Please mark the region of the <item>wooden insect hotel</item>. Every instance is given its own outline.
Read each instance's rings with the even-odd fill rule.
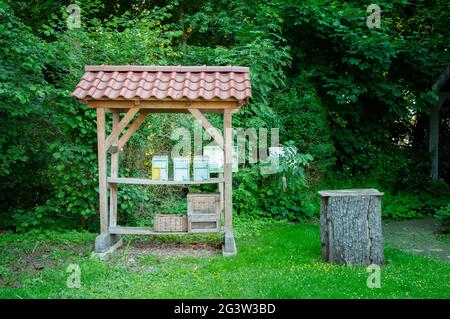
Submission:
[[[198,232],[218,230],[224,233],[223,255],[236,255],[236,250],[232,222],[232,114],[239,111],[242,106],[247,103],[251,95],[251,87],[248,67],[226,66],[100,66],[85,66],[85,72],[72,95],[96,111],[97,123],[99,190],[100,233],[95,242],[95,251],[100,253],[112,251],[122,244],[121,234],[157,235],[174,232],[157,231],[153,228],[118,226],[117,221],[118,212],[117,205],[117,196],[120,184],[158,185],[217,184],[219,189],[219,195],[206,196],[204,200],[213,202],[214,210],[200,213],[194,211],[188,212],[188,226]],[[150,179],[127,177],[119,177],[119,152],[144,121],[147,116],[155,113],[190,113],[212,137],[223,153],[223,172],[216,178],[194,180],[182,178],[171,180],[166,177],[167,167],[163,162],[158,168],[159,178]],[[156,226],[161,229],[174,224],[181,230],[176,234],[187,234],[186,221],[181,218],[168,220],[162,215]],[[223,133],[211,124],[205,116],[206,113],[223,114]],[[106,112],[112,112],[112,127],[110,135],[106,135]],[[221,214],[222,208],[224,216],[224,229],[217,220],[217,208]],[[110,153],[110,169],[106,158]]]

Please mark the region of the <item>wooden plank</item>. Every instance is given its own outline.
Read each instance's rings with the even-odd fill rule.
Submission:
[[[141,125],[145,119],[147,115],[147,113],[140,113],[138,117],[136,119],[130,126],[125,133],[121,136],[119,141],[118,142],[118,150],[122,149],[127,142],[131,137],[137,130]]]
[[[110,227],[108,231],[112,234],[119,234],[140,235],[183,235],[190,234],[187,232],[157,232],[152,229],[154,228],[148,227],[131,227],[118,226],[114,227]],[[223,230],[220,231],[223,232]]]
[[[111,134],[110,134],[106,140],[105,145],[106,149],[110,149],[108,148],[111,147],[113,141],[119,137],[119,135],[122,131],[130,122],[135,115],[139,110],[139,108],[131,108],[125,115],[115,128],[113,129]]]
[[[110,184],[110,197],[109,226],[116,226],[117,222],[117,191],[118,187],[117,184]],[[112,177],[117,177],[119,168],[119,152],[113,152],[111,155],[111,173],[110,173]],[[120,116],[119,112],[115,111],[114,110],[112,120],[112,125],[113,131],[117,127],[120,121]],[[113,146],[117,147],[118,139],[116,138],[113,142]]]
[[[193,214],[189,215],[189,221],[192,222],[216,222],[218,221],[218,217],[217,214],[213,213],[205,213],[201,214]]]
[[[156,113],[163,114],[186,114],[190,113],[188,108],[178,109],[174,108],[168,109],[157,109],[145,108],[141,108],[140,114],[144,112],[148,114],[152,114]],[[210,108],[206,109],[202,109],[203,114],[204,113],[211,114],[223,114],[224,110],[222,109],[215,109]],[[105,108],[106,112],[107,113],[111,113],[115,110],[119,111],[121,113],[125,113],[130,109],[128,108]],[[241,109],[233,109],[233,112],[237,112]]]
[[[232,110],[225,110],[224,113],[224,203],[225,225],[225,232],[229,233],[232,232]]]
[[[211,135],[218,145],[219,147],[224,148],[224,142],[223,137],[219,131],[218,130],[218,129],[213,126],[202,113],[199,109],[189,109],[189,111],[194,117],[201,126]]]
[[[142,109],[169,110],[173,109],[182,110],[186,110],[191,108],[204,110],[213,109],[235,109],[240,107],[239,102],[235,100],[233,101],[175,101],[147,100],[143,101],[135,100],[90,100],[86,101],[89,107],[94,108],[104,108],[113,109],[115,108],[124,109],[138,108]]]
[[[188,181],[155,181],[150,179],[140,178],[126,178],[112,177],[108,177],[108,183],[113,184],[122,184],[145,185],[175,185],[198,184],[210,184],[221,183],[225,182],[223,178],[213,178],[209,180],[199,181],[190,180]]]
[[[125,227],[118,226],[114,227],[110,227],[109,229],[110,233],[115,234],[123,234],[142,235],[171,235],[188,234],[186,230],[186,232],[156,232],[150,227]]]
[[[100,221],[100,228],[101,234],[108,234],[108,209],[107,186],[107,165],[105,141],[105,109],[97,109],[97,129],[98,151],[98,165],[99,187],[99,199]]]

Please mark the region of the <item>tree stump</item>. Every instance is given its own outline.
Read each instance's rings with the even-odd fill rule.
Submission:
[[[351,190],[334,190],[320,191],[321,200],[320,219],[320,231],[322,250],[322,256],[325,261],[338,264],[363,264],[367,265],[372,264],[376,264],[380,265],[384,263],[381,216],[381,199],[382,193],[375,189],[355,189]]]

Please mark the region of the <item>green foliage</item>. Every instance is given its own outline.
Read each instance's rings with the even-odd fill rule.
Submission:
[[[387,218],[397,220],[407,219],[414,218],[419,218],[423,216],[423,211],[425,204],[416,195],[410,194],[398,194],[394,196],[388,193],[382,198],[383,208],[382,206],[382,212],[383,218]]]
[[[449,205],[443,207],[440,209],[436,211],[435,217],[446,226],[450,226],[450,204],[447,204]]]
[[[259,172],[264,165],[244,165],[236,175],[234,190],[235,209],[240,215],[300,219],[318,214],[317,191],[319,187],[339,188],[344,180],[352,180],[352,186],[375,185],[386,192],[386,218],[408,218],[432,213],[446,203],[448,192],[439,193],[439,188],[428,183],[429,160],[426,141],[428,110],[438,99],[430,87],[450,58],[447,1],[382,1],[377,3],[382,9],[382,28],[368,29],[366,23],[367,17],[366,6],[353,1],[240,1],[236,0],[172,1],[159,7],[152,2],[102,1],[78,1],[82,11],[81,29],[67,29],[64,1],[0,2],[0,135],[0,178],[4,181],[0,187],[0,228],[23,230],[39,227],[61,226],[97,229],[98,210],[95,113],[69,96],[83,72],[84,64],[241,65],[250,66],[253,98],[233,119],[233,126],[244,128],[280,128],[282,144],[288,145],[291,140],[302,154],[312,154],[314,161],[297,153],[297,170],[290,170],[286,161],[282,162],[279,173],[267,176]],[[167,133],[176,127],[185,127],[192,132],[191,118],[182,115],[174,116],[165,115],[150,118],[129,142],[121,156],[121,176],[149,176],[149,156],[169,150],[173,145]],[[187,189],[147,189],[125,186],[119,191],[120,222],[147,225],[153,213],[160,209],[179,211],[185,208],[179,204]],[[441,148],[441,175],[448,181],[449,113],[446,108],[442,111]],[[222,124],[218,116],[210,116],[211,122],[219,128]],[[167,204],[154,198],[167,198]],[[283,192],[284,177],[287,187]]]
[[[326,118],[326,110],[318,97],[314,88],[310,82],[310,77],[302,73],[293,83],[294,88],[286,92],[282,92],[275,97],[273,102],[274,108],[281,118],[282,122],[282,139],[294,141],[300,150],[302,152],[310,154],[316,159],[312,164],[312,168],[320,172],[324,172],[332,167],[335,161],[334,154],[334,147],[331,142],[330,134]]]
[[[299,194],[307,188],[305,169],[313,159],[311,155],[297,153],[297,150],[292,143],[288,143],[284,149],[284,155],[280,157],[276,174],[265,174],[264,172],[270,162],[261,162],[237,173],[235,177],[239,186],[234,189],[234,206],[237,212],[242,216],[255,217],[271,217],[277,219],[283,219],[298,220],[310,217],[315,213],[308,209],[308,205]]]
[[[54,90],[45,79],[46,65],[48,58],[46,51],[46,43],[32,34],[32,30],[16,18],[8,6],[2,1],[0,5],[0,120],[2,124],[0,128],[0,179],[3,181],[0,186],[0,228],[14,224],[12,216],[7,212],[10,208],[18,210],[27,209],[44,202],[47,197],[48,186],[45,177],[45,170],[47,157],[45,153],[48,141],[54,136],[54,128],[47,103]]]

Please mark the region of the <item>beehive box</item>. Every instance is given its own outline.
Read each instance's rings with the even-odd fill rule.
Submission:
[[[220,231],[220,221],[221,217],[220,200],[220,193],[191,193],[187,195],[188,211],[188,233],[211,233]]]
[[[202,181],[209,180],[210,178],[209,168],[208,161],[208,157],[206,156],[194,156],[193,163],[194,180],[197,181]]]
[[[190,178],[190,161],[189,157],[174,157],[173,159],[174,181],[188,181]]]
[[[205,146],[203,149],[203,155],[208,157],[208,161],[209,169],[210,173],[224,173],[224,153],[223,149],[218,146]],[[238,148],[237,146],[232,146],[232,172],[238,172],[239,157]]]
[[[152,159],[152,180],[168,181],[168,156],[153,156]]]
[[[187,232],[187,216],[178,214],[157,214],[154,219],[154,231],[159,232]]]

